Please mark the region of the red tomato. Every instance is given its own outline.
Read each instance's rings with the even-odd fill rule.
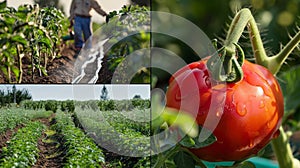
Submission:
[[[283,96],[279,84],[270,71],[260,65],[254,64],[245,60],[242,68],[244,75],[243,79],[235,83],[229,83],[219,84],[212,86],[212,82],[206,64],[207,58],[197,62],[191,63],[178,71],[171,77],[168,90],[166,94],[167,102],[166,106],[182,110],[194,116],[198,124],[212,131],[217,139],[217,141],[210,145],[199,149],[188,149],[201,159],[209,161],[238,161],[257,154],[270,140],[277,137],[279,133],[278,129],[281,123],[284,111]],[[207,117],[210,112],[214,117]],[[218,103],[224,106],[219,108]],[[218,93],[223,87],[223,92]],[[211,100],[214,93],[215,99]],[[221,101],[219,102],[213,102],[211,101]]]

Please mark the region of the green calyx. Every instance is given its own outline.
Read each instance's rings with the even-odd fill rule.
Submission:
[[[243,77],[242,64],[243,66],[244,58],[245,58],[244,53],[242,49],[238,44],[234,43],[233,43],[236,48],[236,50],[231,50],[231,49],[227,47],[223,47],[215,54],[208,60],[207,64],[208,68],[210,71],[213,79],[217,81],[224,82],[236,82],[240,81]]]

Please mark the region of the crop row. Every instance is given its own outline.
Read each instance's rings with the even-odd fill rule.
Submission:
[[[83,131],[79,128],[77,128],[73,122],[71,115],[67,113],[59,112],[56,115],[55,120],[56,118],[56,124],[52,126],[56,131],[64,136],[64,144],[66,148],[66,162],[63,167],[86,167],[88,164],[90,168],[95,167],[101,167],[101,164],[104,164],[105,161],[104,156],[101,149],[97,147],[97,146],[92,139],[85,135]]]
[[[106,111],[102,112],[103,116],[107,122],[119,131],[123,133],[127,133],[129,129],[133,131],[133,132],[137,132],[142,134],[146,136],[150,136],[150,108],[146,109],[140,109],[136,108],[129,111],[115,111],[117,110],[110,111]],[[99,118],[99,114],[98,116],[96,115],[100,113],[95,112],[97,113],[91,113],[91,115],[93,115]]]
[[[45,126],[39,122],[29,122],[26,126],[18,130],[18,131],[13,137],[11,140],[7,142],[7,147],[3,147],[1,157],[0,163],[0,167],[28,167],[32,166],[36,163],[38,156],[39,150],[37,146],[37,142],[39,137],[40,137]]]
[[[30,110],[26,110],[22,108],[1,108],[0,111],[0,134],[4,133],[6,130],[15,128],[16,126],[21,124],[25,124],[31,120],[33,119],[42,118],[46,118],[52,114],[52,112],[48,111],[40,111]]]
[[[61,111],[70,112],[74,112],[75,107],[74,102],[73,100],[58,101],[54,100],[50,100],[44,101],[45,100],[37,101],[25,100],[27,101],[23,101],[21,105],[23,108],[31,110],[43,110],[43,109],[47,111],[51,111],[55,112],[60,109]]]
[[[76,115],[81,125],[87,134],[93,137],[97,144],[111,152],[121,155],[132,157],[136,157],[145,158],[150,155],[150,137],[132,128],[137,125],[134,123],[139,121],[131,121],[120,114],[116,111],[107,111],[103,112],[90,109],[76,110]],[[144,122],[145,125],[149,124],[149,122]],[[150,164],[146,160],[145,164]],[[144,132],[150,132],[150,125],[149,130]]]
[[[55,112],[59,109],[62,111],[70,112],[74,112],[75,108],[75,104],[76,104],[76,108],[85,109],[90,109],[104,111],[110,111],[114,110],[119,111],[131,111],[135,109],[139,109],[141,110],[150,108],[150,100],[138,99],[133,99],[129,100],[103,100],[97,101],[99,100],[83,101],[75,101],[71,100],[61,101],[50,100],[44,101],[35,101],[27,100],[22,102],[21,106],[25,108],[26,109],[31,109],[35,110],[44,109],[47,111],[50,110],[54,112]]]

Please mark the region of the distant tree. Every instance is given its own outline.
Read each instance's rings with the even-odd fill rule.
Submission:
[[[132,98],[135,99],[141,99],[141,96],[140,95],[136,95]]]
[[[0,90],[0,106],[6,106],[10,104],[11,103],[15,103],[20,104],[21,102],[22,101],[27,100],[31,100],[32,98],[31,94],[25,89],[22,90],[18,90],[15,85],[14,85],[10,91],[9,87],[5,92],[4,90]]]
[[[101,94],[100,99],[103,100],[108,100],[108,92],[106,87],[104,86],[106,85],[104,85],[101,91]]]
[[[61,11],[65,11],[63,10],[63,6],[59,4],[59,0],[34,0],[34,3],[39,5],[41,8],[46,7],[54,7],[61,10]]]
[[[14,84],[12,88],[13,99],[13,103],[16,103],[16,91],[17,93],[16,86]]]
[[[150,6],[150,0],[131,0],[131,3],[134,4],[141,6]]]
[[[57,7],[58,9],[59,5],[59,0],[34,0],[34,3],[39,4],[40,7],[48,7],[50,6]]]
[[[24,89],[22,90],[16,90],[16,103],[19,104],[23,101],[26,100],[31,100],[32,98],[31,94],[27,91],[29,90]]]

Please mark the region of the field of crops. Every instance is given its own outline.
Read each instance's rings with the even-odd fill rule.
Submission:
[[[74,67],[77,57],[74,50],[74,40],[70,38],[70,34],[68,17],[59,9],[53,6],[45,7],[37,4],[33,5],[24,4],[16,8],[6,6],[6,1],[0,3],[0,61],[0,74],[3,78],[0,78],[0,83],[72,83],[73,75],[80,75],[80,68],[82,67]],[[104,77],[100,79],[96,83],[110,83],[111,77],[117,66],[124,60],[124,56],[128,55],[138,49],[149,47],[150,41],[150,34],[141,33],[136,35],[128,37],[120,41],[106,53],[105,60],[103,57],[103,68],[99,69],[91,69],[97,73]],[[144,12],[150,9],[144,7],[134,6],[128,7],[124,6],[120,11],[109,11],[109,16],[110,20],[116,19],[120,16],[129,13]],[[134,79],[135,83],[149,83],[149,72],[145,69]],[[136,23],[143,22],[149,23],[149,17],[145,16],[135,21]],[[115,31],[114,37],[119,37],[121,32]],[[95,28],[104,25],[97,23],[93,23]],[[96,66],[97,61],[93,61],[88,64],[94,63]],[[75,69],[79,68],[78,73]],[[99,53],[94,56],[99,56]],[[95,67],[90,65],[89,67]]]
[[[88,101],[84,102],[64,101],[25,101],[19,107],[13,106],[0,108],[0,167],[86,167],[87,164],[90,167],[150,167],[149,149],[150,145],[148,138],[150,134],[150,124],[146,121],[150,113],[150,102],[147,100],[134,100],[115,101],[111,100],[103,101]]]

